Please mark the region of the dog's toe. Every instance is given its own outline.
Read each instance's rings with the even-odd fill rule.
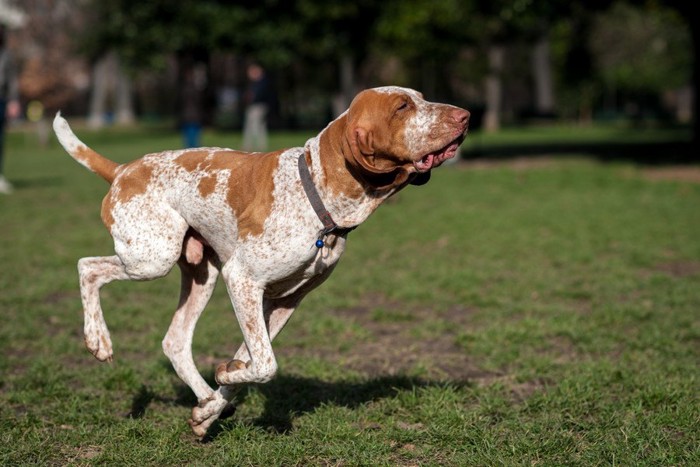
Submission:
[[[192,410],[192,417],[188,421],[189,425],[196,436],[201,437],[205,436],[210,426],[223,415],[223,411],[230,405],[225,399],[219,397],[211,396],[200,401]],[[230,413],[225,416],[230,416]]]
[[[188,422],[193,432],[197,437],[202,438],[206,435],[209,425],[210,424],[204,425],[203,421],[199,423],[192,419],[189,419]]]
[[[85,337],[85,344],[88,349],[93,355],[96,359],[102,362],[107,362],[111,363],[113,359],[113,355],[111,341],[109,337],[102,336],[92,339]]]
[[[234,359],[227,362],[223,362],[217,366],[215,373],[215,379],[218,385],[228,385],[232,382],[229,381],[228,375],[233,372],[246,369],[246,368],[250,367],[250,361],[246,362],[236,359]]]

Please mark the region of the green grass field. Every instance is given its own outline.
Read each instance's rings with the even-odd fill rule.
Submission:
[[[700,182],[658,179],[659,170],[624,162],[605,163],[579,155],[462,163],[438,169],[427,186],[407,188],[351,234],[346,254],[330,280],[306,299],[274,345],[281,369],[274,381],[242,391],[234,415],[218,423],[204,441],[195,440],[186,421],[196,400],[175,374],[159,346],[179,297],[178,273],[154,282],[112,283],[102,290],[103,306],[115,348],[114,363],[101,365],[84,348],[76,264],[79,257],[111,254],[111,241],[98,216],[107,184],[72,161],[54,142],[42,149],[31,132],[15,132],[9,137],[6,173],[17,189],[13,195],[0,197],[0,311],[0,465],[570,465],[700,465]],[[194,350],[198,367],[210,381],[217,363],[229,359],[241,336],[221,283],[196,330]],[[98,151],[122,163],[152,151],[179,147],[179,137],[161,129],[90,132],[77,126],[77,133]],[[655,141],[649,132],[608,133],[590,130],[538,130],[542,140],[588,136],[608,141]],[[510,142],[531,144],[532,133],[519,130],[474,140],[482,146]],[[238,147],[241,135],[207,133],[205,144]],[[279,134],[272,139],[275,147],[303,144],[306,134]]]

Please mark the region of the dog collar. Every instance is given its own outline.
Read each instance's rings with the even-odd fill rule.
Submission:
[[[355,229],[355,227],[341,227],[336,224],[328,210],[326,208],[313,182],[306,160],[305,153],[301,153],[298,159],[298,168],[302,186],[309,201],[312,207],[323,224],[324,228],[320,230],[318,238],[315,243],[315,246],[320,249],[325,245],[324,239],[327,234],[334,233],[341,235],[346,234]]]

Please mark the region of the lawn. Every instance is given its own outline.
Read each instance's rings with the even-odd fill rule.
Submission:
[[[438,169],[427,186],[406,188],[351,234],[347,252],[332,277],[306,299],[274,345],[281,370],[272,382],[242,391],[235,414],[217,424],[205,441],[195,440],[186,421],[196,400],[175,374],[159,346],[179,296],[177,271],[158,281],[114,283],[102,289],[103,306],[115,348],[114,363],[100,364],[84,349],[76,261],[83,256],[112,254],[110,239],[98,216],[107,184],[72,161],[54,142],[40,148],[31,132],[16,131],[9,139],[6,172],[17,191],[0,199],[0,311],[0,465],[520,465],[700,465],[700,184],[697,177],[658,177],[664,168],[642,166],[629,161],[606,162],[581,154],[490,160],[470,160]],[[206,377],[239,346],[240,334],[224,289],[220,284],[195,333],[195,360]],[[77,126],[77,133],[99,152],[123,163],[144,153],[180,146],[179,136],[160,128],[93,132]],[[669,133],[568,130],[539,128],[472,137],[465,151],[504,143],[534,145],[533,134],[556,144],[580,137],[605,142],[662,142]],[[237,147],[240,134],[206,133],[206,144]],[[308,134],[274,134],[274,147],[302,144]],[[697,173],[698,167],[681,167],[668,173]]]

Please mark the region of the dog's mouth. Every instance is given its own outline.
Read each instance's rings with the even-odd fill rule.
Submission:
[[[432,152],[413,162],[415,168],[418,173],[424,173],[440,165],[447,160],[453,158],[456,154],[458,148],[465,138],[466,132],[461,134],[454,140],[439,150]]]

